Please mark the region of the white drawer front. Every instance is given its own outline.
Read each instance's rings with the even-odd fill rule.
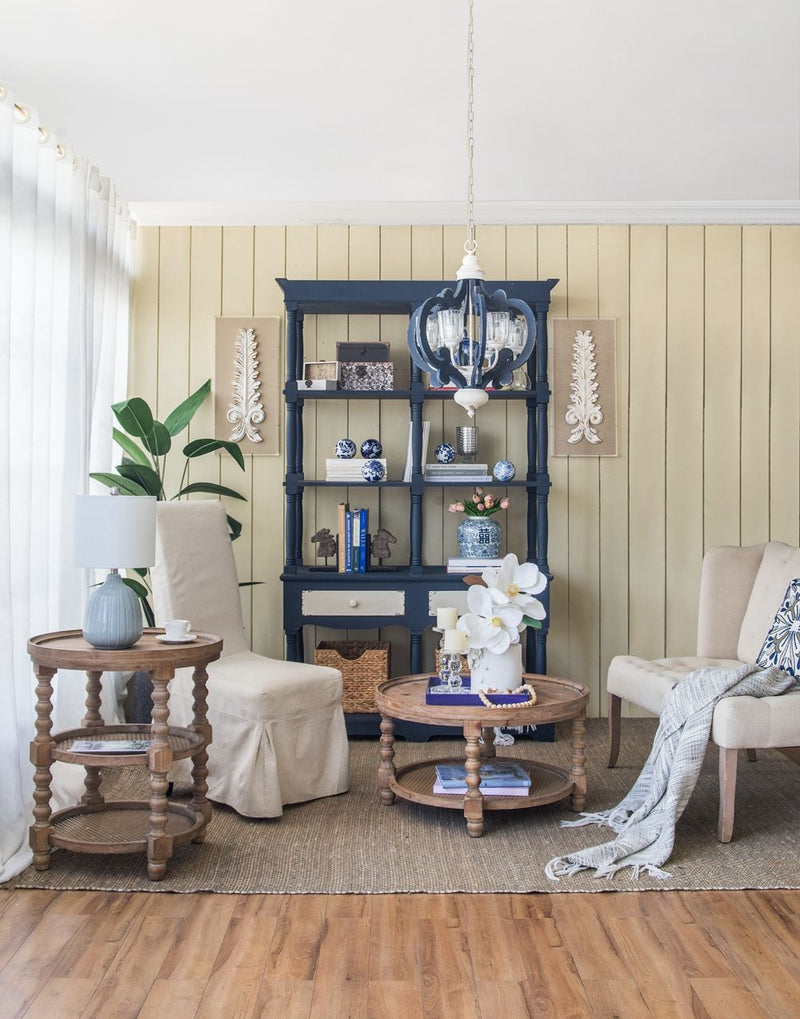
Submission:
[[[403,591],[380,590],[344,590],[318,589],[302,591],[302,613],[306,616],[402,616],[405,612],[405,597]]]
[[[429,594],[429,615],[436,618],[437,608],[455,607],[460,615],[467,613],[467,593],[468,589],[465,584],[463,591],[459,590],[453,591],[454,590],[432,591]]]

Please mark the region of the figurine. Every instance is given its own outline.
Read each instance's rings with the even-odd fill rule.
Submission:
[[[328,557],[336,555],[337,549],[337,541],[336,536],[332,534],[328,528],[320,528],[311,538],[311,542],[317,544],[316,553],[317,557],[324,557],[326,566],[328,563]]]
[[[515,477],[516,470],[514,464],[507,460],[500,460],[495,465],[493,469],[493,475],[496,481],[503,483],[510,481]]]
[[[362,475],[367,483],[374,484],[379,482],[384,479],[385,471],[383,465],[380,460],[372,459],[366,462],[362,467]]]
[[[355,457],[356,449],[355,442],[348,438],[342,438],[337,441],[334,451],[337,459],[350,459]]]
[[[437,462],[443,464],[451,464],[455,462],[456,454],[456,448],[450,443],[441,443],[435,448],[434,455]]]
[[[385,528],[381,528],[372,536],[371,551],[372,556],[380,561],[391,556],[389,545],[396,543],[397,540],[395,536]]]
[[[376,459],[381,457],[382,453],[382,445],[378,439],[371,438],[363,441],[360,448],[362,458],[370,459]]]

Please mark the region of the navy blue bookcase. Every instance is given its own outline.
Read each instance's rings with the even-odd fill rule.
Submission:
[[[429,390],[421,372],[412,363],[409,390],[376,391],[308,390],[301,386],[304,360],[303,328],[305,315],[411,314],[426,298],[453,284],[446,281],[370,281],[290,280],[278,278],[286,306],[285,437],[286,468],[285,483],[286,512],[283,581],[283,622],[289,661],[304,659],[303,626],[314,625],[345,629],[403,625],[409,633],[410,672],[422,672],[421,647],[424,630],[435,625],[435,611],[429,606],[433,593],[464,589],[462,577],[447,573],[445,564],[421,561],[425,490],[446,486],[424,480],[422,459],[422,410],[426,401],[452,398],[452,391]],[[409,502],[409,563],[360,573],[340,573],[333,567],[312,566],[303,562],[303,497],[306,489],[322,486],[358,487],[357,482],[344,485],[305,477],[303,461],[303,409],[310,400],[389,400],[407,403],[412,432],[413,467],[410,482],[386,481],[379,485],[406,488]],[[559,280],[501,282],[486,283],[488,290],[503,289],[508,296],[524,300],[532,309],[537,323],[537,339],[528,367],[531,389],[494,391],[490,399],[523,403],[527,432],[527,462],[524,475],[504,486],[525,491],[527,512],[527,558],[548,575],[548,406],[549,402],[547,320],[551,291]],[[543,596],[548,619],[526,644],[526,671],[545,674],[549,611],[549,587]],[[378,715],[347,715],[350,735],[378,735]],[[428,738],[433,728],[398,722],[398,734],[411,738]],[[370,612],[372,603],[381,606]]]

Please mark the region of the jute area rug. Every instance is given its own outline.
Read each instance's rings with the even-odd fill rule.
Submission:
[[[486,833],[479,839],[468,838],[460,811],[438,809],[399,800],[392,806],[381,805],[376,789],[378,741],[351,740],[351,791],[339,796],[288,807],[281,818],[261,820],[244,819],[225,806],[217,806],[204,844],[178,846],[163,882],[148,881],[143,854],[86,855],[57,851],[47,873],[30,868],[6,887],[97,890],[250,893],[529,892],[586,892],[664,889],[800,888],[800,769],[778,752],[762,751],[754,764],[741,755],[733,842],[723,846],[716,839],[718,796],[716,747],[709,746],[700,781],[678,826],[674,854],[666,866],[672,878],[662,882],[645,876],[634,882],[626,870],[610,880],[593,878],[587,871],[554,883],[545,877],[544,866],[552,857],[605,841],[613,834],[597,827],[561,828],[558,821],[573,817],[567,802],[528,810],[488,813]],[[588,811],[613,807],[632,786],[651,746],[656,720],[624,719],[621,760],[613,771],[605,766],[607,747],[604,720],[590,720],[587,727]],[[554,744],[521,739],[504,754],[569,766],[569,736],[561,733]],[[396,763],[460,753],[460,742],[433,740],[425,745],[398,741]],[[144,794],[141,769],[125,769],[109,798],[135,798]]]

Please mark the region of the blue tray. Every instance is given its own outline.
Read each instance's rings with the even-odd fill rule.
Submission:
[[[426,704],[446,707],[455,706],[484,706],[483,702],[477,693],[472,693],[469,684],[469,675],[462,680],[462,688],[457,692],[434,692],[439,686],[439,676],[430,676],[425,696]],[[500,704],[524,703],[529,701],[529,694],[526,692],[514,694],[505,692],[497,694],[487,694],[490,702]]]

